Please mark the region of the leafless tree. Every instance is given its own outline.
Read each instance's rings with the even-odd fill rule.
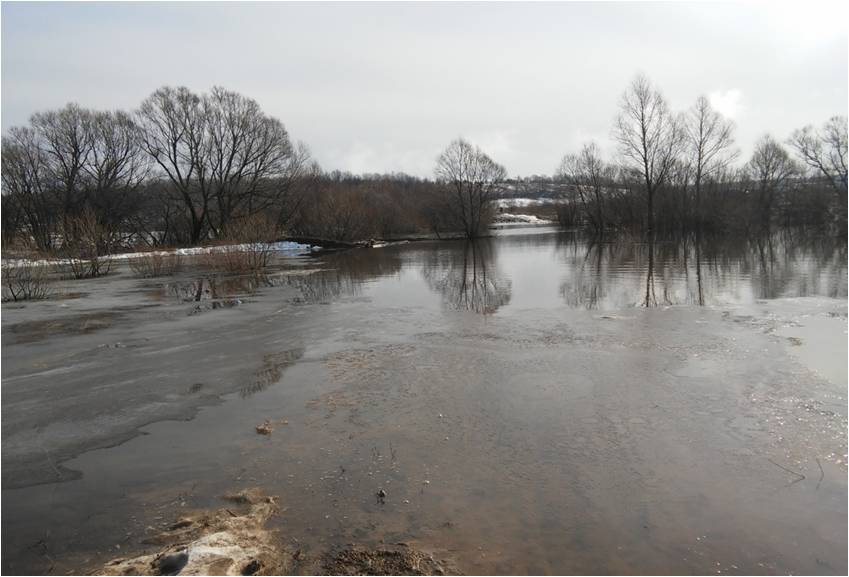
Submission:
[[[85,179],[85,168],[94,145],[93,113],[74,104],[68,104],[64,109],[34,114],[31,118],[31,124],[36,132],[39,146],[47,158],[51,173],[52,183],[60,194],[63,218],[67,218],[81,211],[84,204],[86,192]]]
[[[31,237],[37,248],[46,252],[53,248],[56,220],[60,213],[59,207],[55,206],[47,157],[38,144],[38,136],[35,130],[29,127],[13,127],[2,139],[2,182],[4,196],[10,199],[21,212],[25,235]]]
[[[833,116],[818,130],[810,125],[794,132],[789,141],[800,159],[808,166],[822,174],[836,191],[845,195],[847,191],[847,118],[843,116]]]
[[[201,98],[184,87],[164,87],[157,90],[142,103],[136,116],[142,128],[142,143],[145,150],[172,184],[186,211],[190,226],[190,243],[198,243],[203,233],[212,193],[209,183],[209,169],[204,159],[208,147],[205,141],[205,120]]]
[[[786,149],[777,141],[769,135],[765,135],[757,142],[752,157],[745,167],[746,174],[751,181],[757,192],[758,208],[764,226],[768,226],[775,208],[777,194],[787,185],[790,178],[799,172],[799,167],[790,157]]]
[[[583,146],[580,153],[566,155],[562,161],[557,176],[572,189],[576,191],[587,218],[596,232],[603,232],[605,225],[605,203],[604,199],[606,192],[612,185],[616,171],[615,167],[608,164],[602,159],[598,146],[593,142]]]
[[[141,147],[141,135],[130,115],[124,112],[95,112],[91,114],[92,143],[88,159],[82,168],[86,178],[85,186],[90,190],[89,195],[92,202],[98,206],[98,212],[107,215],[115,215],[127,194],[137,189],[148,175],[148,159]]]
[[[622,96],[620,104],[620,113],[617,119],[614,134],[626,163],[631,169],[640,174],[645,186],[647,196],[648,226],[649,233],[653,232],[654,220],[654,198],[657,191],[663,186],[676,159],[681,152],[684,139],[681,124],[670,111],[668,105],[659,91],[654,88],[645,76],[639,75],[632,82],[630,86]]]
[[[291,190],[293,182],[309,168],[309,153],[305,147],[294,148],[282,123],[277,119],[264,114],[256,101],[216,86],[207,94],[199,96],[184,88],[162,87],[143,102],[137,114],[144,131],[143,146],[175,188],[190,220],[192,244],[199,242],[206,233],[225,237],[227,225],[235,219],[257,213],[279,205],[280,198]]]
[[[3,139],[3,179],[4,193],[9,194],[23,213],[29,233],[39,248],[45,251],[55,248],[58,232],[89,208],[102,225],[116,229],[127,217],[126,195],[140,185],[146,176],[146,160],[140,148],[137,128],[127,113],[91,111],[72,104],[62,109],[32,115],[30,127],[14,127]]]
[[[695,195],[695,211],[697,219],[701,219],[701,208],[702,186],[705,179],[710,179],[736,159],[738,152],[732,149],[734,142],[734,124],[712,108],[707,98],[701,95],[686,115],[685,130],[690,163],[693,171],[693,183]]]
[[[287,161],[287,165],[280,175],[271,179],[271,183],[274,193],[268,201],[269,208],[275,215],[277,225],[280,230],[286,230],[301,208],[308,197],[315,194],[318,189],[322,171],[318,163],[312,159],[310,151],[306,144],[299,142],[293,148],[293,152]]]
[[[491,203],[506,177],[506,171],[504,167],[496,163],[479,148],[462,139],[457,139],[450,144],[438,159],[435,171],[437,181],[445,186],[450,198],[451,209],[464,233],[469,238],[478,237],[484,229],[491,210]]]
[[[279,194],[281,187],[286,188],[291,170],[300,168],[305,150],[296,158],[286,130],[279,120],[264,114],[256,101],[215,86],[202,100],[206,122],[208,149],[205,161],[209,164],[208,177],[213,190],[215,205],[210,224],[216,235],[221,235],[233,218],[253,214],[270,206]]]

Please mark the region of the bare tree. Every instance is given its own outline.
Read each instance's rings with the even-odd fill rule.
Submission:
[[[278,119],[264,115],[256,101],[215,86],[203,99],[208,145],[207,157],[203,159],[209,164],[208,176],[213,189],[215,204],[210,224],[217,236],[221,235],[233,218],[254,214],[269,207],[288,183],[289,173],[300,169],[305,149],[300,150],[297,158],[283,124]]]
[[[799,168],[782,145],[769,135],[765,135],[757,142],[752,157],[745,167],[746,174],[753,184],[757,191],[758,209],[760,213],[762,225],[768,228],[776,202],[777,193],[785,187],[791,177],[799,172]]]
[[[203,234],[212,192],[209,182],[209,170],[204,160],[207,147],[205,140],[205,121],[201,99],[187,88],[164,87],[157,90],[142,103],[136,116],[142,128],[142,146],[172,184],[182,202],[189,220],[190,230],[190,243],[198,243]]]
[[[68,228],[69,221],[90,209],[101,224],[116,230],[122,222],[129,219],[126,195],[139,186],[146,176],[146,160],[140,147],[137,128],[125,112],[99,112],[83,109],[73,104],[61,109],[32,115],[30,127],[14,127],[3,140],[3,178],[4,192],[10,195],[24,214],[28,230],[38,247],[46,251],[56,247],[55,238],[60,228]]]
[[[65,219],[81,211],[86,199],[85,170],[94,143],[93,126],[93,115],[91,111],[83,109],[75,104],[68,104],[64,109],[33,114],[30,121],[38,136],[38,145],[47,158],[54,184],[61,196],[62,214]]]
[[[567,155],[563,158],[558,173],[558,178],[577,192],[586,216],[594,229],[598,232],[603,232],[606,220],[605,216],[604,197],[608,188],[612,185],[616,169],[604,161],[601,157],[600,151],[595,142],[583,145],[580,153]]]
[[[55,204],[54,192],[47,157],[39,145],[37,131],[28,127],[13,127],[2,139],[2,182],[4,195],[14,203],[21,212],[26,235],[32,239],[38,249],[46,252],[53,248],[56,223],[59,211]]]
[[[149,159],[142,149],[139,129],[128,113],[118,112],[91,112],[92,145],[87,161],[83,166],[87,205],[91,207],[102,226],[114,233],[128,233],[134,228],[131,224],[137,211],[139,198],[134,194],[141,186],[149,173]]]
[[[695,212],[698,219],[702,217],[701,204],[703,180],[712,178],[736,159],[738,152],[732,149],[734,141],[734,124],[711,107],[707,97],[700,96],[694,105],[687,113],[685,127],[688,150],[693,171],[693,183],[695,194]]]
[[[620,113],[617,119],[614,135],[620,146],[620,150],[629,168],[640,174],[644,183],[647,195],[648,231],[652,233],[654,225],[654,198],[657,191],[663,186],[676,159],[681,151],[683,142],[683,131],[679,121],[672,115],[664,98],[651,84],[645,76],[639,75],[633,81],[621,98]]]
[[[468,238],[474,238],[480,236],[491,213],[491,203],[506,177],[506,171],[504,167],[496,163],[479,148],[462,139],[458,139],[452,142],[438,158],[435,173],[438,182],[446,188],[449,196],[449,205],[460,227]]]
[[[794,132],[791,137],[789,143],[795,150],[800,159],[807,165],[823,175],[836,192],[846,194],[847,190],[847,118],[843,116],[834,116],[827,121],[821,129],[817,130],[810,125]]]
[[[307,197],[316,193],[321,175],[321,168],[317,162],[311,158],[310,150],[304,143],[298,142],[288,160],[286,166],[281,174],[271,179],[271,185],[274,193],[268,201],[270,210],[276,214],[277,226],[282,230],[286,229],[298,213]]]
[[[309,168],[309,151],[304,147],[294,148],[284,127],[278,119],[265,115],[256,101],[217,86],[201,97],[184,88],[162,87],[146,99],[137,114],[144,129],[143,143],[145,149],[174,186],[189,217],[192,243],[198,243],[208,231],[217,236],[225,236],[228,224],[235,219],[257,213],[278,205],[280,198],[291,190],[294,181]]]
[[[113,193],[118,194],[137,188],[144,180],[148,172],[148,162],[141,146],[141,134],[129,114],[121,111],[115,112],[96,112],[92,114],[92,144],[88,161],[82,168],[89,180],[87,184],[95,194]]]

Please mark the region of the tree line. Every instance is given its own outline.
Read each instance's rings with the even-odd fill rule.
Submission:
[[[402,174],[364,175],[322,171],[304,144],[293,142],[282,121],[265,113],[255,100],[217,86],[202,95],[183,87],[161,87],[131,112],[90,110],[71,103],[61,109],[33,114],[27,126],[12,127],[2,138],[2,220],[4,244],[23,243],[49,253],[85,235],[101,253],[131,246],[177,246],[235,239],[246,231],[262,231],[269,240],[286,236],[348,241],[423,233],[452,234],[474,237],[485,234],[494,212],[493,200],[504,195],[508,171],[479,148],[460,138],[451,143],[436,160],[433,178],[418,178]],[[585,226],[599,233],[612,229],[668,230],[701,227],[717,231],[785,224],[845,226],[847,193],[846,162],[846,117],[834,117],[820,128],[806,127],[793,133],[786,144],[765,135],[746,164],[738,167],[733,125],[701,98],[686,113],[674,114],[661,94],[644,76],[638,76],[623,94],[613,131],[619,154],[615,162],[604,158],[596,143],[586,143],[580,151],[565,156],[552,180],[560,191],[559,218],[565,226]]]
[[[639,228],[648,232],[700,230],[762,232],[775,225],[829,227],[845,232],[847,213],[847,117],[834,115],[820,129],[810,126],[794,131],[784,143],[767,134],[756,142],[752,156],[741,165],[734,138],[735,125],[713,108],[706,97],[699,97],[689,111],[674,113],[661,93],[644,75],[637,76],[622,96],[612,133],[620,155],[616,161],[605,160],[596,143],[585,143],[579,152],[564,156],[555,179],[568,185],[569,202],[560,207],[560,221],[567,225],[584,224],[599,234],[608,229]]]

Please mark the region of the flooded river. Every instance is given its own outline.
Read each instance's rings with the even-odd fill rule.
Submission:
[[[93,571],[117,556],[151,550],[145,539],[189,510],[219,507],[221,494],[256,487],[279,498],[280,512],[269,521],[285,546],[315,560],[346,544],[410,543],[462,573],[597,573],[845,574],[847,570],[847,254],[845,241],[785,233],[759,239],[641,241],[623,237],[595,243],[571,233],[540,227],[500,229],[495,237],[472,244],[461,241],[403,243],[281,260],[265,278],[214,276],[191,266],[175,277],[143,280],[124,269],[101,280],[65,282],[66,298],[2,308],[3,572],[10,573]],[[262,423],[270,424],[270,434],[256,433]]]

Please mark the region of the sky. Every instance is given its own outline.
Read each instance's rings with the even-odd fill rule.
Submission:
[[[611,133],[621,94],[637,73],[646,74],[677,111],[684,111],[701,95],[707,95],[716,108],[735,121],[741,158],[748,158],[757,139],[768,133],[784,141],[795,128],[847,114],[849,3],[782,3],[277,3],[2,3],[1,130],[27,123],[30,114],[75,102],[89,108],[134,110],[156,87],[181,84],[201,93],[217,84],[255,99],[267,113],[281,119],[293,139],[305,142],[323,169],[374,173],[398,172],[431,177],[437,155],[454,139],[461,136],[478,145],[513,176],[554,173],[563,155],[594,139],[613,161],[617,156]]]

